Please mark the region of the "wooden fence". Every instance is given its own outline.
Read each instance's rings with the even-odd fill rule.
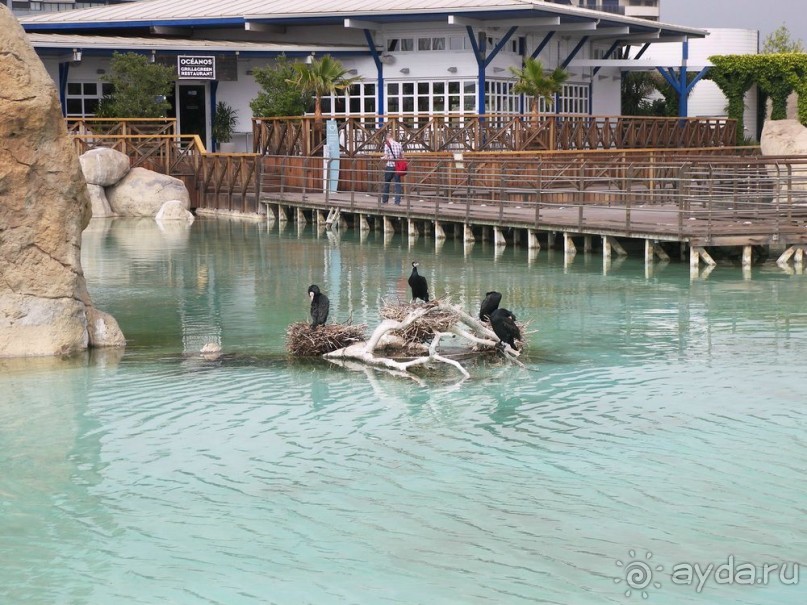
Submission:
[[[341,157],[353,157],[380,152],[388,132],[393,131],[408,153],[467,152],[495,152],[728,147],[735,145],[736,121],[719,118],[659,118],[563,115],[536,116],[530,115],[499,115],[477,116],[452,115],[430,116],[361,116],[336,119]],[[253,151],[263,155],[286,155],[321,156],[325,142],[325,124],[308,116],[287,118],[253,118]]]

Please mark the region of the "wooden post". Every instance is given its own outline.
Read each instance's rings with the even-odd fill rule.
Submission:
[[[289,219],[287,212],[287,208],[279,204],[277,206],[277,219],[279,223],[287,223]]]
[[[471,243],[475,242],[475,239],[471,225],[465,222],[464,227],[464,235],[463,240],[465,244]]]
[[[777,264],[782,265],[787,265],[790,259],[794,254],[796,250],[796,246],[791,246],[783,252],[777,260]]]
[[[388,216],[383,216],[383,229],[385,237],[389,234],[394,234],[395,230],[394,228],[394,224]]]
[[[303,208],[297,207],[295,213],[295,218],[298,225],[300,224],[305,225],[307,222]]]
[[[506,246],[506,242],[502,229],[497,227],[493,227],[494,240],[494,244],[498,249],[499,247],[503,248]]]
[[[367,220],[367,216],[363,214],[358,214],[358,227],[361,232],[365,232],[370,230],[370,226]]]
[[[654,241],[652,246],[654,255],[658,257],[661,261],[668,262],[670,261],[670,257],[660,244]]]
[[[703,247],[696,246],[692,246],[690,256],[690,266],[697,267],[699,260],[712,267],[716,266],[716,262],[714,260]]]
[[[446,238],[445,232],[442,225],[439,221],[434,221],[434,236],[436,240],[445,240]]]
[[[752,264],[752,253],[753,249],[751,245],[747,245],[743,247],[742,262],[742,267],[750,267]]]
[[[593,248],[592,243],[592,236],[588,235],[584,237],[584,253],[589,253],[591,252]]]
[[[526,233],[527,233],[527,243],[528,251],[536,251],[540,250],[540,244],[535,230],[528,229]]]
[[[692,246],[690,248],[690,270],[697,270],[699,266],[700,261],[700,257],[699,248]]]
[[[603,236],[603,250],[604,256],[609,256],[610,258],[612,252],[616,252],[620,256],[627,256],[627,252],[625,250],[614,237],[610,236]]]
[[[653,263],[654,257],[658,257],[661,261],[669,261],[670,257],[657,241],[655,242],[651,240],[645,240],[645,263],[648,264]]]
[[[563,233],[564,243],[564,254],[568,256],[576,254],[576,248],[571,235],[565,232]]]
[[[419,234],[415,220],[411,218],[407,220],[408,230],[408,238],[417,238]]]

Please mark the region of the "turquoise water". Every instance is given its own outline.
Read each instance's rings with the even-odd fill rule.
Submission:
[[[189,229],[162,231],[151,221],[94,221],[84,235],[83,264],[94,303],[116,316],[130,342],[124,354],[100,351],[66,360],[0,360],[0,604],[525,603],[587,604],[645,602],[667,604],[797,604],[807,602],[807,570],[792,584],[796,564],[807,567],[806,407],[807,277],[764,264],[746,280],[738,267],[719,267],[707,277],[691,279],[688,265],[672,263],[647,274],[641,260],[614,262],[605,276],[600,256],[580,254],[566,267],[562,254],[543,251],[531,262],[521,249],[508,248],[498,257],[489,245],[477,244],[467,255],[460,242],[448,241],[437,254],[431,239],[384,241],[379,233],[362,242],[350,231],[338,238],[251,223],[199,220]],[[427,378],[423,383],[319,363],[291,363],[284,355],[284,331],[290,322],[307,319],[307,285],[316,282],[331,299],[331,318],[375,325],[381,300],[405,299],[409,263],[416,258],[433,291],[475,310],[485,290],[502,290],[504,304],[530,325],[527,370],[493,363],[476,364],[465,382],[450,370]],[[734,569],[730,581],[683,584],[682,570],[730,562],[760,568],[752,586]],[[201,359],[197,350],[209,341],[220,342],[225,356],[215,362]],[[649,561],[653,581],[642,581],[628,572]],[[778,569],[760,583],[763,564],[790,564],[782,578]]]

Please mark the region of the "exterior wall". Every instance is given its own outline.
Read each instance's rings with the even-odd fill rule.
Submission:
[[[593,115],[602,116],[615,116],[621,114],[621,77],[619,73],[614,70],[607,70],[612,73],[609,73],[603,68],[594,78],[592,84],[592,111]]]

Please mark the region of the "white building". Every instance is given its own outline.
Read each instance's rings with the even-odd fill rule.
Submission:
[[[711,65],[709,57],[715,55],[742,54],[757,54],[759,45],[759,32],[754,29],[708,29],[709,35],[705,38],[691,40],[688,45],[688,66],[691,71],[698,71]],[[695,117],[726,117],[728,100],[715,83],[708,80],[700,80],[695,86],[689,98],[688,115]],[[749,138],[756,139],[758,124],[758,98],[756,85],[745,95],[744,135]],[[681,42],[663,45],[652,45],[644,56],[650,61],[660,64],[669,64],[680,59],[683,51]]]
[[[249,102],[260,90],[250,73],[282,53],[295,59],[328,52],[363,79],[346,96],[327,100],[325,109],[328,114],[458,114],[521,113],[525,101],[514,94],[511,67],[520,67],[526,57],[538,57],[549,71],[560,65],[571,75],[554,108],[556,112],[589,115],[615,115],[620,113],[620,74],[624,61],[611,60],[622,47],[642,48],[706,36],[705,30],[658,23],[621,14],[535,0],[402,0],[383,7],[373,0],[302,0],[293,4],[283,0],[231,0],[225,3],[190,0],[147,0],[113,6],[24,17],[20,20],[58,86],[67,116],[91,116],[103,92],[100,77],[107,70],[112,51],[138,51],[162,62],[176,63],[178,56],[213,57],[216,68],[205,76],[179,74],[172,103],[181,133],[198,133],[209,144],[210,117],[217,99],[226,101],[238,110],[240,132],[251,131]],[[680,58],[670,66],[680,66]]]

